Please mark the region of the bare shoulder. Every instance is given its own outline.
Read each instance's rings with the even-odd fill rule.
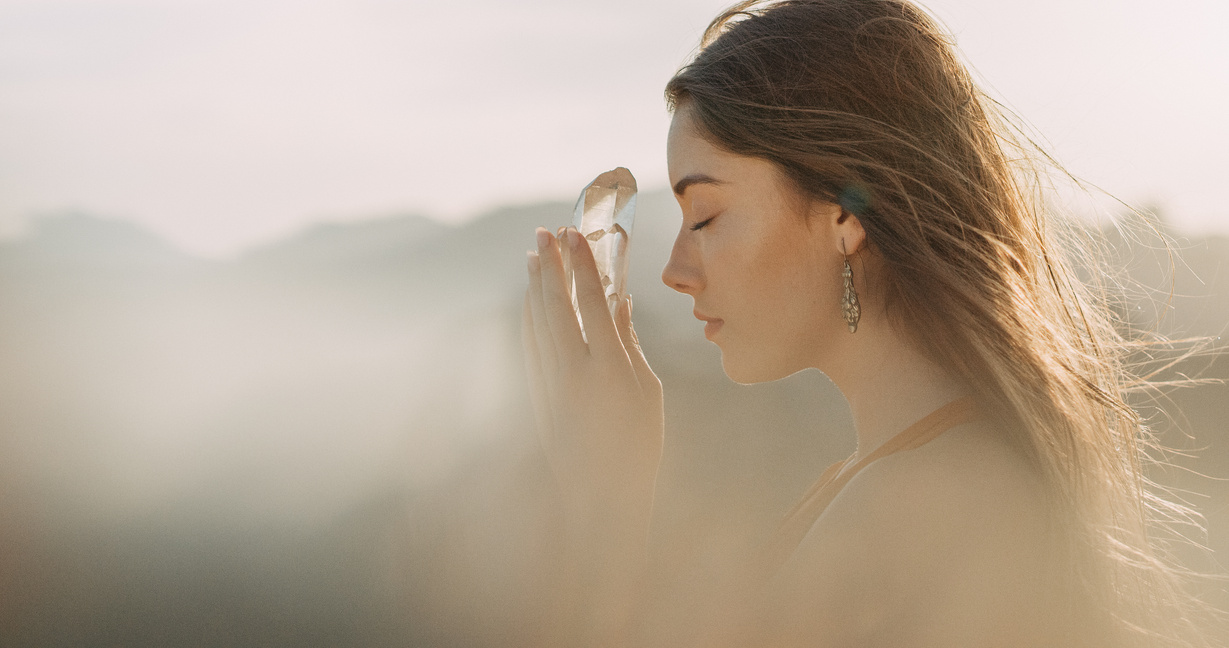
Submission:
[[[861,645],[958,645],[991,642],[997,645],[1041,645],[1034,624],[1048,620],[1051,595],[1052,537],[1043,482],[1028,460],[989,425],[974,423],[954,428],[924,446],[880,459],[858,473],[832,502],[787,565],[777,583],[790,600],[807,608],[826,636],[844,636],[843,642]]]
[[[995,427],[974,423],[953,428],[932,441],[916,449],[897,453],[872,463],[854,477],[833,503],[829,511],[842,522],[864,525],[896,527],[903,523],[944,530],[949,534],[983,533],[996,530],[1018,532],[1043,531],[1046,502],[1042,479],[1026,457],[1012,446]]]

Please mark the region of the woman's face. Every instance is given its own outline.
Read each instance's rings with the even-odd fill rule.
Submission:
[[[841,210],[831,203],[801,200],[775,164],[762,159],[736,155],[715,147],[698,134],[685,104],[676,111],[668,138],[668,173],[683,214],[683,223],[661,278],[668,286],[693,297],[695,317],[708,321],[704,334],[721,348],[725,373],[740,384],[776,380],[809,367],[823,368],[838,335],[849,335],[840,310],[842,256],[833,226]]]

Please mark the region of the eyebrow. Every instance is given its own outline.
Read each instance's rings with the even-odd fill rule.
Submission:
[[[704,174],[691,174],[679,180],[673,187],[675,195],[681,197],[690,186],[698,184],[721,185],[725,182]]]

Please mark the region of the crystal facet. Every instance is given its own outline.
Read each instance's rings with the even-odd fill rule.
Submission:
[[[612,316],[626,290],[626,278],[628,266],[628,248],[634,224],[637,183],[628,169],[620,167],[600,175],[582,191],[576,203],[572,224],[590,243]],[[573,302],[579,317],[575,286],[568,263],[568,279],[572,286]]]

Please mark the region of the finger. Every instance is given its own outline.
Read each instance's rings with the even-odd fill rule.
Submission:
[[[575,228],[568,228],[567,233],[567,244],[573,271],[578,303],[590,349],[597,356],[607,358],[616,358],[626,355],[614,323],[592,252],[587,240]]]
[[[560,250],[554,237],[545,228],[538,228],[537,235],[539,249],[538,256],[540,264],[541,290],[545,315],[552,337],[558,366],[562,367],[566,362],[589,355],[589,351],[583,339],[570,296],[570,287],[565,280]]]
[[[525,357],[526,372],[529,384],[529,395],[538,427],[540,440],[544,443],[549,439],[553,422],[545,389],[544,380],[533,321],[530,291],[526,290],[523,306],[522,329],[522,340]]]
[[[574,275],[571,263],[568,246],[565,244],[567,227],[560,226],[555,234],[556,239],[561,256],[561,260],[564,273],[564,285],[573,305],[573,313],[578,312],[575,302],[575,297],[573,288],[574,282]],[[584,327],[582,322],[580,326],[582,333],[582,340],[584,340]]]
[[[560,226],[554,235],[561,258],[561,264],[564,274],[564,285],[569,298],[574,298],[572,294],[573,271],[568,248],[565,243],[566,242],[565,233],[568,227]],[[573,311],[575,312],[575,306],[573,303]],[[582,333],[582,340],[584,339]]]
[[[661,383],[653,371],[644,355],[633,327],[631,316],[632,305],[630,294],[619,303],[617,323],[618,332],[623,345],[630,360],[639,384],[643,390],[649,393],[661,394]]]
[[[529,275],[529,289],[531,313],[534,336],[544,383],[548,395],[553,392],[555,375],[557,370],[557,362],[554,342],[546,315],[541,288],[540,260],[536,252],[528,252],[527,259]]]

